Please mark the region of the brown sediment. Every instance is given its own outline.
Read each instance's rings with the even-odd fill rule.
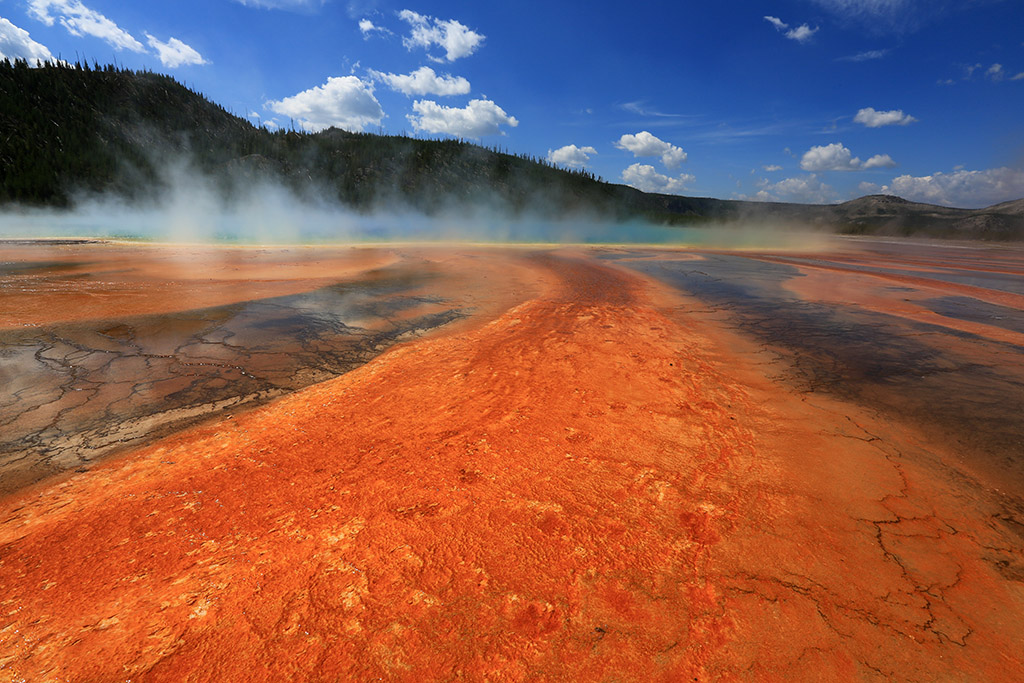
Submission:
[[[1010,680],[1024,676],[1024,556],[1019,531],[985,490],[962,477],[915,430],[824,395],[804,396],[767,379],[759,346],[686,309],[692,302],[654,282],[573,252],[507,260],[538,273],[537,293],[506,311],[448,334],[399,346],[357,370],[217,423],[186,431],[59,484],[7,501],[0,512],[0,672],[35,680],[322,680],[383,678],[390,680],[730,680]]]

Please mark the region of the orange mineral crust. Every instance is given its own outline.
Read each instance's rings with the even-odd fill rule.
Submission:
[[[179,246],[124,244],[52,244],[42,241],[32,245],[10,244],[0,240],[0,328],[43,325],[58,320],[62,322],[194,309],[307,291],[342,278],[395,264],[399,259],[393,251],[355,248],[269,247],[229,248],[207,245]],[[3,264],[17,261],[20,267],[6,273]]]
[[[1024,568],[1020,539],[993,494],[969,480],[913,429],[821,394],[809,398],[770,380],[754,343],[690,311],[695,302],[644,276],[579,253],[562,252],[510,258],[544,275],[535,295],[482,323],[398,346],[346,375],[303,389],[248,412],[179,433],[69,479],[9,498],[0,510],[0,675],[12,680],[167,681],[282,680],[1021,680],[1024,676]]]

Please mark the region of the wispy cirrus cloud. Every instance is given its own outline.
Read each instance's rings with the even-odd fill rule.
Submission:
[[[619,105],[621,109],[634,113],[641,116],[645,116],[661,118],[689,118],[684,115],[680,114],[662,112],[648,107],[646,102],[642,100],[627,102]]]
[[[785,37],[800,43],[804,43],[810,40],[819,29],[818,27],[811,28],[808,24],[804,23],[799,26],[791,28],[789,24],[774,16],[764,16],[764,19],[773,25],[777,30],[785,35]]]
[[[881,59],[888,55],[891,51],[890,47],[885,49],[870,50],[851,55],[837,58],[837,61],[857,63]]]
[[[876,34],[901,33],[912,32],[938,20],[952,12],[967,10],[979,4],[978,0],[966,2],[959,0],[808,0],[834,15],[838,19],[843,22],[860,26],[869,33]]]
[[[318,8],[324,4],[324,0],[236,0],[234,1],[245,6],[263,9],[276,9],[306,11]]]

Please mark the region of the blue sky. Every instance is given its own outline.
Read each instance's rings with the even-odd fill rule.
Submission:
[[[237,114],[263,125],[319,129],[330,124],[349,129],[433,137],[452,135],[590,170],[608,180],[648,190],[698,196],[832,203],[879,191],[921,201],[974,208],[1024,196],[1024,3],[1019,0],[814,0],[690,2],[422,2],[397,0],[0,0],[0,53],[9,57],[83,59],[169,73]]]

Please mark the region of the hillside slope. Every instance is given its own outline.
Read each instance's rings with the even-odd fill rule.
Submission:
[[[543,160],[509,154],[459,140],[433,140],[348,132],[332,128],[318,133],[268,131],[234,115],[166,75],[96,66],[48,64],[38,68],[2,59],[0,66],[0,187],[0,204],[71,207],[77,198],[106,193],[136,201],[156,201],[183,171],[196,175],[226,198],[239,197],[259,179],[283,185],[301,196],[342,203],[360,210],[402,206],[429,214],[470,205],[482,206],[515,215],[524,213],[553,218],[583,213],[615,220],[638,218],[669,224],[741,223],[798,226],[856,234],[918,235],[951,238],[1024,239],[1024,214],[1019,200],[976,211],[919,204],[888,196],[871,196],[832,206],[747,202],[644,193],[630,187],[605,182],[588,172],[560,169]]]

